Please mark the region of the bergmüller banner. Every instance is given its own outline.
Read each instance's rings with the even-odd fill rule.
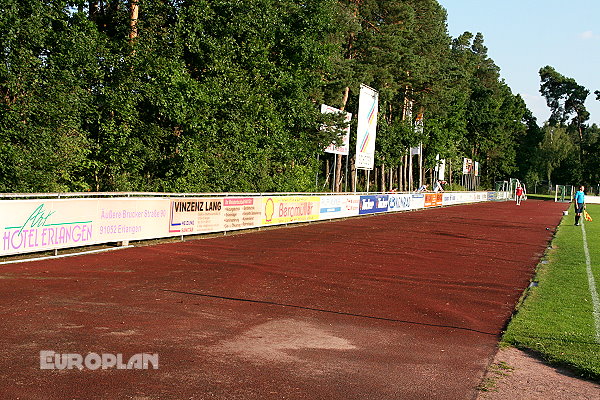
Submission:
[[[374,165],[374,158],[378,108],[378,91],[365,85],[361,85],[360,90],[358,115],[357,120],[356,165],[357,169],[373,170]]]
[[[331,143],[324,151],[328,153],[339,154],[348,156],[349,152],[349,143],[350,127],[349,123],[352,117],[352,114],[338,109],[328,105],[322,103],[321,108],[321,113],[330,113],[339,114],[343,113],[345,116],[344,121],[348,124],[344,131],[342,138],[342,145],[337,147],[335,143]],[[328,129],[328,127],[324,127],[323,129]]]

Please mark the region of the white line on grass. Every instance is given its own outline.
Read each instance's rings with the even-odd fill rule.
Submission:
[[[600,344],[600,302],[596,287],[595,279],[593,273],[591,265],[591,261],[588,246],[586,233],[585,228],[585,224],[582,223],[581,228],[582,228],[584,252],[586,260],[586,267],[588,278],[589,288],[592,299],[593,307],[593,313],[595,325],[595,332],[596,342]]]

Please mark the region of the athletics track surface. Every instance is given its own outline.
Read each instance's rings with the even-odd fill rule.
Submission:
[[[0,392],[5,399],[473,399],[486,366],[494,354],[499,335],[533,273],[567,204],[528,200],[518,207],[512,202],[475,204],[268,230],[246,234],[126,249],[112,252],[0,266],[0,300],[2,307],[0,370]],[[159,370],[40,370],[39,351],[48,349],[60,353],[122,353],[125,360],[135,353],[159,353]]]

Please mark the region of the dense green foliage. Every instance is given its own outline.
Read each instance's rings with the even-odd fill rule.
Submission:
[[[584,103],[590,93],[588,89],[578,85],[574,79],[563,76],[550,66],[546,66],[540,69],[541,86],[539,91],[546,98],[547,104],[551,111],[551,117],[543,128],[531,127],[528,141],[524,142],[523,151],[528,157],[521,162],[520,177],[532,185],[544,181],[552,188],[553,183],[592,186],[596,189],[600,179],[600,129],[596,124],[588,125],[589,113],[586,109]]]
[[[4,0],[0,9],[0,192],[71,191],[314,191],[316,175],[323,179],[326,159],[321,150],[336,137],[336,132],[319,128],[335,122],[337,117],[320,115],[319,104],[325,103],[357,114],[359,86],[363,83],[380,90],[376,164],[381,176],[407,166],[406,148],[424,143],[425,168],[432,168],[438,154],[458,170],[464,156],[481,162],[484,184],[519,174],[524,178],[546,179],[564,170],[570,153],[559,166],[544,164],[553,147],[544,145],[545,136],[521,100],[500,78],[499,69],[488,56],[481,34],[466,33],[454,39],[447,34],[445,10],[434,0],[312,0],[306,1],[282,0],[140,0],[135,32],[130,18],[134,1]],[[585,126],[587,115],[581,109],[581,88],[569,81],[573,95],[562,104],[561,82],[551,72],[544,86],[556,105],[556,124],[571,123],[566,131],[570,138],[574,129],[582,135],[571,147],[580,151],[583,166],[569,180],[596,168],[598,160],[583,155],[598,154],[598,129]],[[412,124],[418,112],[425,114],[423,133],[416,136]],[[520,165],[517,153],[532,153]]]

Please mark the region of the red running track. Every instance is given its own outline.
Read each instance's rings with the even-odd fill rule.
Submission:
[[[0,266],[0,300],[3,308],[0,329],[0,392],[5,399],[472,399],[503,329],[545,249],[567,205],[530,200],[518,207],[512,202],[478,204],[313,224],[225,237],[126,249],[107,253]],[[133,353],[159,353],[159,370],[40,370],[40,350],[52,350],[59,353],[122,353],[126,361]]]

